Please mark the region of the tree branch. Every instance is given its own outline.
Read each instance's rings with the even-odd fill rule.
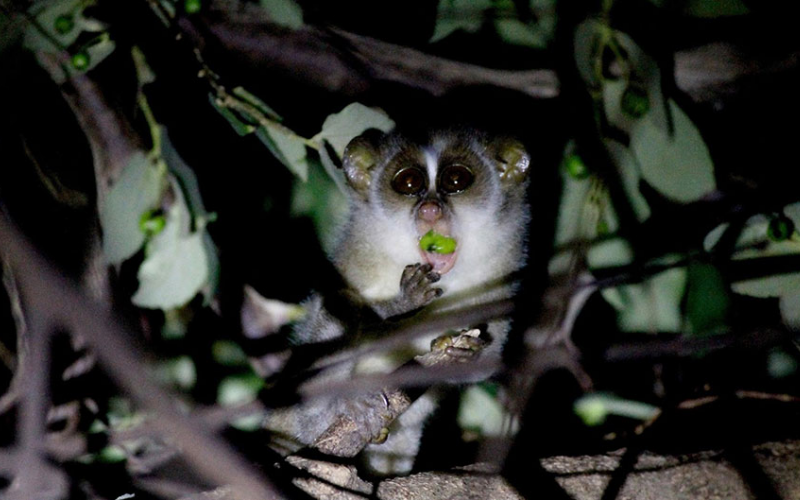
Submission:
[[[180,442],[186,459],[209,479],[220,484],[230,484],[246,499],[274,498],[279,496],[277,490],[224,442],[197,422],[189,419],[176,409],[169,394],[142,375],[146,373],[141,354],[127,340],[135,337],[116,322],[107,310],[86,298],[49,265],[9,222],[5,214],[0,211],[0,250],[17,274],[26,276],[24,294],[37,297],[38,310],[29,310],[29,315],[53,318],[86,339],[111,378],[145,409],[157,414],[156,425],[166,434]]]
[[[526,70],[494,69],[452,60],[335,28],[323,29],[308,25],[294,31],[274,24],[262,8],[232,0],[220,0],[213,2],[209,15],[180,20],[180,27],[198,48],[218,44],[236,64],[260,74],[282,74],[303,84],[317,87],[325,91],[352,98],[360,96],[382,84],[397,84],[438,96],[458,88],[472,86],[490,86],[516,91],[537,99],[555,98],[560,94],[560,84],[555,71],[549,68],[533,68]],[[713,42],[677,51],[675,55],[675,79],[678,88],[698,103],[713,102],[733,94],[744,86],[797,71],[800,61],[800,47],[770,47],[765,51],[757,51],[738,43]]]

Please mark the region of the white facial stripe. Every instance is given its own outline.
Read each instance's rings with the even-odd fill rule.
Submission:
[[[429,180],[431,184],[430,187],[431,190],[435,190],[436,188],[435,184],[436,182],[438,166],[438,159],[436,153],[433,149],[429,148],[425,148],[424,153],[427,171]]]

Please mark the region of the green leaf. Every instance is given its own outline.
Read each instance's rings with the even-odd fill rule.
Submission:
[[[189,210],[196,219],[198,217],[208,221],[211,217],[205,208],[197,179],[193,169],[186,163],[174,147],[171,141],[166,127],[159,127],[161,138],[161,150],[163,158],[172,173],[176,176],[181,188],[181,192],[185,195]]]
[[[519,19],[520,12],[517,8],[521,5],[516,2],[510,1],[505,2],[495,1],[495,29],[500,37],[507,43],[539,49],[544,49],[553,39],[556,26],[556,0],[529,0],[528,5],[529,12],[536,20],[527,23]]]
[[[627,65],[631,73],[627,79],[609,80],[602,80],[604,107],[608,121],[617,127],[631,134],[643,115],[631,115],[629,106],[633,103],[625,101],[631,97],[630,89],[635,88],[637,92],[646,97],[647,101],[647,109],[646,114],[651,123],[660,129],[666,131],[670,129],[661,84],[660,70],[656,61],[639,47],[630,36],[595,22],[600,37],[607,32],[605,36],[610,37],[609,44],[617,44],[626,55],[626,59],[620,63]],[[597,52],[589,63],[596,64],[601,55]]]
[[[264,381],[259,377],[251,372],[246,374],[230,376],[222,380],[218,388],[217,402],[224,406],[231,406],[245,404],[255,400],[259,391],[264,387]]]
[[[140,221],[143,214],[157,207],[161,199],[165,184],[165,165],[151,162],[142,152],[136,152],[129,160],[119,179],[113,186],[100,210],[100,220],[103,230],[103,249],[107,260],[113,264],[118,264],[135,254],[145,242],[145,234],[140,227]]]
[[[688,268],[688,281],[686,299],[686,313],[694,334],[707,334],[725,328],[730,306],[730,300],[726,284],[719,270],[714,265],[692,261]]]
[[[312,218],[320,242],[324,250],[328,252],[332,251],[336,242],[337,234],[337,229],[346,218],[349,204],[346,195],[336,187],[332,178],[327,175],[318,161],[310,161],[308,180],[304,182],[295,182],[293,187],[291,213],[292,217],[308,216]]]
[[[681,311],[681,304],[686,287],[687,273],[686,268],[673,268],[656,275],[643,283],[603,289],[600,294],[618,311],[618,326],[623,331],[646,332],[679,332],[683,330],[683,323]],[[601,254],[607,263],[623,263],[631,256],[626,249],[627,242],[619,242],[612,246],[613,240],[600,247],[605,255]],[[601,260],[598,256],[599,250],[594,247],[590,251],[593,267]]]
[[[318,149],[322,165],[339,190],[343,193],[348,193],[341,169],[337,168],[334,159],[330,155],[325,143],[329,144],[341,159],[345,148],[352,139],[368,129],[373,128],[388,132],[396,125],[382,110],[365,106],[359,103],[351,103],[338,113],[329,115],[324,122],[321,131],[311,139],[320,145]]]
[[[632,117],[623,112],[621,104],[622,100],[627,84],[624,80],[605,80],[602,85],[603,97],[603,104],[607,120],[611,124],[623,130],[629,130],[634,125],[635,121]]]
[[[644,403],[620,398],[612,394],[600,393],[586,395],[580,398],[575,402],[573,407],[575,412],[584,422],[587,426],[594,426],[602,424],[606,419],[608,415],[615,415],[642,420],[650,420],[656,417],[660,411],[657,407]]]
[[[51,77],[58,83],[63,83],[69,75],[91,70],[103,61],[115,48],[115,44],[107,34],[100,35],[95,41],[83,46],[73,46],[82,32],[102,33],[107,30],[107,25],[95,19],[83,16],[83,9],[94,3],[77,0],[57,0],[49,2],[40,2],[46,5],[33,14],[42,30],[48,34],[43,34],[36,26],[30,25],[27,30],[23,42],[24,46],[35,53],[40,65],[50,71]],[[69,47],[76,59],[71,64],[56,67],[43,58],[45,54],[59,54],[63,47]],[[73,24],[71,29],[64,31],[64,20],[70,18]],[[61,46],[55,45],[52,40],[56,40]]]
[[[155,372],[157,379],[163,383],[170,384],[175,386],[183,390],[189,390],[193,388],[196,383],[197,377],[196,368],[193,360],[188,356],[184,355],[171,359],[160,362],[156,367]]]
[[[139,287],[131,301],[140,307],[166,310],[182,306],[194,297],[207,282],[209,269],[208,256],[203,242],[204,231],[200,230],[190,234],[191,218],[182,193],[176,181],[171,179],[175,200],[167,214],[167,224],[163,231],[148,242],[145,259],[138,271]]]
[[[251,415],[245,415],[234,420],[230,423],[231,427],[244,432],[256,432],[263,428],[264,416],[263,414],[255,414]]]
[[[709,252],[713,250],[719,242],[726,230],[730,227],[730,223],[723,223],[716,227],[708,233],[704,239],[703,246],[706,251]]]
[[[207,259],[208,267],[208,276],[206,284],[200,289],[204,295],[205,299],[204,305],[208,306],[210,301],[216,294],[219,288],[220,266],[219,258],[217,248],[208,232],[204,230],[203,239],[203,245]]]
[[[750,12],[746,4],[741,0],[688,0],[684,7],[684,12],[689,15],[697,17],[710,18],[737,16],[747,14]]]
[[[225,340],[217,340],[212,345],[212,354],[216,362],[225,366],[247,366],[248,360],[247,356],[240,346],[234,342]]]
[[[365,131],[374,128],[386,132],[394,128],[395,124],[382,110],[365,106],[360,103],[356,102],[348,105],[342,111],[328,116],[323,123],[322,130],[311,140],[320,144],[325,140],[329,143],[341,158],[347,145],[351,140]]]
[[[461,30],[471,33],[479,31],[484,21],[486,14],[493,6],[492,0],[440,0],[437,12],[437,19],[433,35],[430,41],[432,43],[441,40],[456,31]]]
[[[620,175],[621,181],[629,202],[636,216],[638,221],[642,222],[649,218],[651,214],[651,210],[647,201],[640,191],[640,186],[641,176],[639,166],[635,158],[629,149],[617,142],[612,140],[604,141],[607,150],[613,159]]]
[[[631,131],[631,148],[640,165],[642,177],[653,187],[666,197],[682,203],[696,201],[716,188],[713,164],[707,148],[696,127],[674,101],[668,100],[669,109],[673,118],[674,131],[671,133],[663,128],[648,115],[638,120]]]
[[[279,25],[293,29],[300,29],[303,25],[303,11],[299,4],[293,0],[260,0],[261,7],[269,14],[270,20]]]
[[[633,252],[627,240],[619,237],[612,238],[597,242],[592,245],[587,253],[587,262],[589,267],[593,269],[607,267],[624,266],[633,263]]]
[[[216,214],[207,212],[203,202],[198,181],[193,170],[182,158],[172,144],[165,127],[161,127],[162,141],[162,154],[170,169],[178,179],[182,192],[186,197],[190,211],[197,226],[204,227],[207,222],[213,222],[216,218]],[[207,231],[203,231],[202,241],[208,264],[208,278],[207,283],[201,291],[205,296],[206,302],[214,296],[218,287],[219,267],[219,261],[217,249]]]
[[[116,431],[122,431],[138,427],[144,422],[145,416],[143,412],[134,411],[130,400],[117,396],[109,398],[109,409],[107,415],[109,426]]]
[[[493,437],[507,436],[517,431],[518,423],[503,407],[498,400],[483,388],[479,386],[471,386],[462,393],[457,419],[458,425],[463,429],[479,432],[480,436]]]
[[[184,11],[188,14],[194,14],[199,12],[202,8],[202,4],[201,0],[184,0]]]
[[[80,0],[54,1],[40,4],[45,6],[33,14],[42,29],[65,47],[71,45],[76,41],[82,30],[82,22],[83,18]],[[27,30],[23,43],[25,47],[34,52],[41,51],[52,53],[57,53],[59,49],[46,36],[41,33],[37,27],[30,25]],[[71,18],[73,22],[73,28],[63,33],[56,28],[58,21],[62,16]]]
[[[610,200],[607,193],[601,183],[592,177],[577,179],[570,176],[566,171],[562,171],[562,193],[556,229],[556,245],[560,246],[578,241],[588,241],[594,239],[598,236],[597,227],[600,219],[606,219],[612,231],[616,230],[617,224],[612,213],[607,211]]]
[[[496,19],[494,25],[498,34],[503,41],[510,44],[541,49],[545,48],[552,37],[552,32],[545,27],[538,23],[526,23],[518,19]]]
[[[265,127],[261,126],[256,131],[256,135],[285,166],[302,180],[306,181],[308,177],[308,163],[305,143],[303,139],[280,126],[271,126]]]
[[[791,292],[782,295],[779,300],[779,309],[784,323],[794,329],[800,329],[800,287],[797,286],[789,291]],[[795,279],[794,284],[796,285],[800,284],[800,280]],[[799,275],[793,274],[792,276],[796,277]]]
[[[558,248],[556,254],[550,262],[548,268],[551,274],[565,273],[569,270],[574,256],[574,249],[568,247],[572,245],[586,244],[598,238],[600,225],[604,226],[611,231],[616,230],[618,224],[613,213],[610,209],[608,193],[603,186],[596,178],[576,179],[570,176],[565,169],[561,169],[562,181],[562,192],[556,228],[556,237],[555,241]]]
[[[215,95],[209,92],[209,100],[214,109],[227,120],[234,130],[239,136],[245,136],[255,131],[256,127],[250,123],[243,120],[240,116],[229,109],[218,104]]]
[[[98,462],[103,463],[118,463],[126,460],[128,455],[124,449],[118,445],[109,445],[102,449],[96,456]]]
[[[795,203],[784,207],[783,212],[793,227],[792,233],[786,238],[776,242],[770,235],[770,226],[774,218],[759,214],[749,217],[736,240],[736,250],[732,256],[733,260],[752,259],[763,257],[798,254],[800,250],[800,235],[796,229],[800,223],[800,203]],[[761,298],[781,297],[781,311],[785,321],[791,325],[800,320],[800,312],[795,308],[799,306],[793,297],[800,295],[800,272],[795,272],[750,279],[733,283],[731,288],[737,293]],[[711,251],[729,225],[725,222],[710,232],[704,240],[704,248]]]
[[[331,153],[328,148],[323,145],[318,150],[320,161],[325,171],[329,177],[335,184],[338,189],[343,195],[347,196],[348,191],[345,178],[342,169],[337,166],[337,164],[332,157]]]
[[[782,349],[776,348],[771,351],[768,355],[767,362],[767,369],[770,376],[777,379],[788,377],[796,373],[798,368],[798,363],[796,359]]]
[[[577,68],[583,80],[588,84],[594,86],[600,83],[598,80],[595,68],[596,59],[599,55],[600,44],[602,38],[601,34],[602,30],[607,29],[601,22],[595,19],[589,19],[578,25],[575,30],[574,41],[574,56]]]
[[[89,71],[97,66],[115,50],[116,46],[115,42],[109,38],[105,37],[98,42],[86,48],[90,60],[88,66],[82,70],[84,72]]]
[[[238,86],[232,89],[232,93],[257,108],[262,113],[276,121],[282,121],[282,117],[269,106],[256,96],[240,86]]]
[[[185,338],[188,328],[188,319],[181,309],[170,309],[164,311],[164,321],[161,330],[161,335],[164,340],[169,340]]]

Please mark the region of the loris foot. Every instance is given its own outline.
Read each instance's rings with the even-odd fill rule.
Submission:
[[[412,403],[404,392],[397,390],[364,394],[340,401],[335,410],[338,414],[334,421],[312,445],[324,453],[337,456],[350,457],[355,455],[370,443],[380,444],[387,440],[389,432],[389,425]]]
[[[472,329],[466,329],[457,334],[449,334],[438,337],[431,342],[431,352],[415,357],[417,361],[426,366],[456,363],[457,362],[467,362],[474,358],[487,346],[489,342],[481,338],[481,330],[477,328]]]

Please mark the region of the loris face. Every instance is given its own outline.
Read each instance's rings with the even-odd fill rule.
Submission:
[[[358,223],[368,225],[385,244],[385,252],[404,265],[416,262],[429,263],[436,272],[443,275],[468,266],[485,266],[495,259],[503,257],[503,251],[494,245],[508,243],[505,227],[518,231],[524,195],[524,180],[529,161],[528,155],[518,142],[508,139],[491,140],[473,131],[445,131],[432,133],[416,141],[400,135],[366,134],[353,140],[345,151],[344,168],[349,185],[354,189]],[[509,225],[506,218],[514,218]]]
[[[388,145],[387,161],[376,170],[374,177],[374,185],[370,191],[370,201],[391,219],[396,219],[399,228],[404,221],[413,220],[414,239],[422,263],[430,263],[436,273],[445,274],[456,265],[463,242],[463,234],[474,224],[464,224],[460,221],[491,222],[485,216],[496,211],[500,192],[499,178],[492,167],[488,168],[484,148],[472,137],[463,134],[436,137],[428,144],[421,145],[402,140],[391,141]],[[434,245],[419,246],[419,241],[431,231],[435,235],[454,240],[455,248],[438,248]]]

